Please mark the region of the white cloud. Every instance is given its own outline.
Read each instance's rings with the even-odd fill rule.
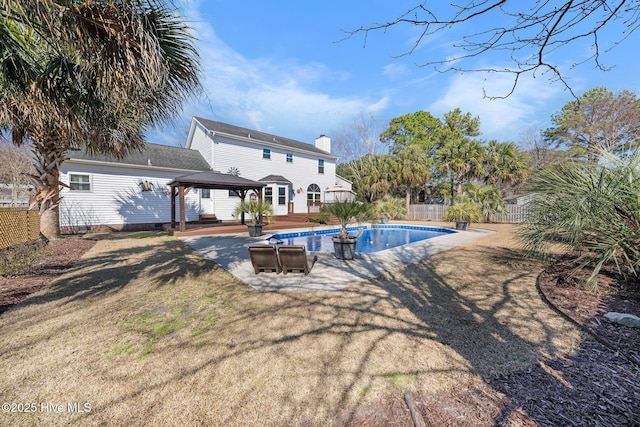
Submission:
[[[523,129],[538,126],[547,120],[550,115],[549,103],[555,104],[555,97],[562,93],[561,86],[552,84],[545,78],[536,79],[531,76],[521,75],[515,92],[503,99],[491,99],[490,97],[506,96],[511,91],[515,75],[509,74],[471,72],[456,75],[449,79],[449,84],[444,95],[439,99],[431,104],[429,111],[440,117],[445,113],[459,107],[464,112],[469,112],[480,117],[482,138],[505,140],[515,140]]]
[[[385,100],[372,101],[356,96],[334,96],[321,89],[323,85],[331,86],[332,82],[347,78],[348,74],[341,70],[334,71],[319,63],[300,63],[294,59],[248,58],[238,53],[217,36],[214,29],[198,15],[198,1],[183,1],[183,10],[187,13],[200,41],[198,47],[203,69],[202,79],[203,89],[200,98],[186,104],[178,125],[182,122],[188,123],[193,115],[226,122],[309,142],[319,135],[330,131],[368,108],[377,109],[384,108]],[[149,140],[165,142],[174,138],[185,138],[186,135],[173,136],[176,132],[172,129],[167,129],[164,134],[149,133]],[[171,141],[172,145],[183,141]]]
[[[371,112],[372,113],[377,114],[384,110],[388,108],[390,101],[389,96],[384,96],[376,102],[372,104],[369,105],[366,109],[367,112]]]
[[[385,65],[383,68],[383,74],[391,79],[399,79],[407,76],[410,72],[406,63],[395,62]]]

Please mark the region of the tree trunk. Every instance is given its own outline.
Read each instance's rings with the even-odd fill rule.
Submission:
[[[40,217],[40,231],[47,239],[56,239],[60,237],[61,233],[59,217],[60,190],[59,171],[59,167],[52,167],[46,174],[45,179],[40,179],[36,188],[36,202],[39,203]]]
[[[48,239],[54,239],[59,238],[61,234],[59,216],[59,206],[56,206],[52,209],[48,209],[41,213],[40,218],[40,232]]]
[[[455,202],[455,183],[452,177],[450,180],[450,185],[451,203],[449,204],[453,205]]]
[[[407,187],[406,190],[406,210],[407,214],[408,214],[410,210],[411,198],[411,189]]]
[[[60,166],[65,159],[68,147],[65,139],[54,133],[41,135],[34,131],[32,135],[33,145],[32,150],[35,157],[35,165],[36,173],[31,175],[35,188],[34,204],[38,205],[41,217],[40,222],[40,232],[49,239],[59,238],[61,234],[59,216],[59,204],[61,200],[60,193],[61,187],[67,186],[59,181]]]

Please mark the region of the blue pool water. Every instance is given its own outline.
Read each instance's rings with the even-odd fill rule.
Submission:
[[[363,253],[372,253],[447,234],[455,233],[455,231],[442,228],[427,227],[404,225],[376,225],[363,227],[349,227],[350,235],[357,236],[356,251]],[[319,230],[311,232],[281,233],[272,236],[268,239],[270,243],[293,245],[306,245],[307,251],[320,252],[333,252],[333,246],[332,237],[338,234],[339,229],[332,229],[328,230]]]

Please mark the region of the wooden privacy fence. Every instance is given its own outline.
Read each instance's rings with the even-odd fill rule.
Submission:
[[[40,216],[38,210],[29,210],[26,208],[0,208],[0,249],[38,238],[40,231]]]
[[[421,220],[443,221],[445,216],[447,207],[446,205],[428,204],[409,205],[408,219]],[[504,223],[519,223],[525,221],[527,210],[527,205],[506,205],[507,213],[494,215],[493,221]]]

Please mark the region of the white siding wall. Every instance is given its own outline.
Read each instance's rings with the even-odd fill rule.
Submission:
[[[276,148],[272,146],[260,145],[259,141],[252,143],[214,136],[215,142],[207,136],[213,148],[212,168],[226,174],[232,166],[239,170],[242,177],[257,181],[269,175],[280,175],[292,182],[294,212],[307,212],[306,191],[309,184],[317,184],[323,192],[327,189],[332,188],[335,183],[335,160],[324,158],[324,174],[318,174],[318,160],[322,157],[316,157],[312,153],[304,154],[294,151],[289,151],[285,148]],[[228,191],[215,191],[212,195],[212,208],[217,217],[224,220],[232,219],[231,213],[239,201],[237,197],[228,197]],[[270,148],[272,157],[268,160],[263,158],[263,148]],[[286,152],[292,152],[294,162],[286,163]],[[205,136],[204,132],[194,132],[194,140],[199,139],[198,135]],[[277,193],[274,188],[274,203],[277,203]],[[196,146],[201,146],[201,142],[197,142]],[[300,187],[302,192],[296,193]]]
[[[177,176],[184,175],[185,171],[161,171],[148,168],[114,167],[92,164],[85,164],[67,161],[62,164],[60,178],[63,183],[69,184],[69,174],[89,174],[91,182],[91,192],[73,191],[65,187],[61,192],[63,199],[60,208],[60,218],[61,226],[76,227],[82,228],[93,225],[110,225],[156,223],[168,223],[171,219],[171,203],[168,183]],[[185,212],[187,220],[197,220],[200,208],[199,203],[199,195],[190,191],[185,198]],[[152,191],[142,191],[139,183],[146,180],[153,183]],[[179,219],[179,201],[176,200],[177,210],[175,219]]]
[[[199,122],[192,120],[192,125],[193,129],[191,129],[192,134],[191,141],[187,141],[187,148],[189,148],[200,151],[205,160],[212,166],[213,164],[213,149],[211,139],[208,132]],[[227,172],[225,171],[217,171],[220,172]]]
[[[336,175],[336,180],[335,185],[349,190],[352,190],[352,182],[349,181],[340,176]]]

